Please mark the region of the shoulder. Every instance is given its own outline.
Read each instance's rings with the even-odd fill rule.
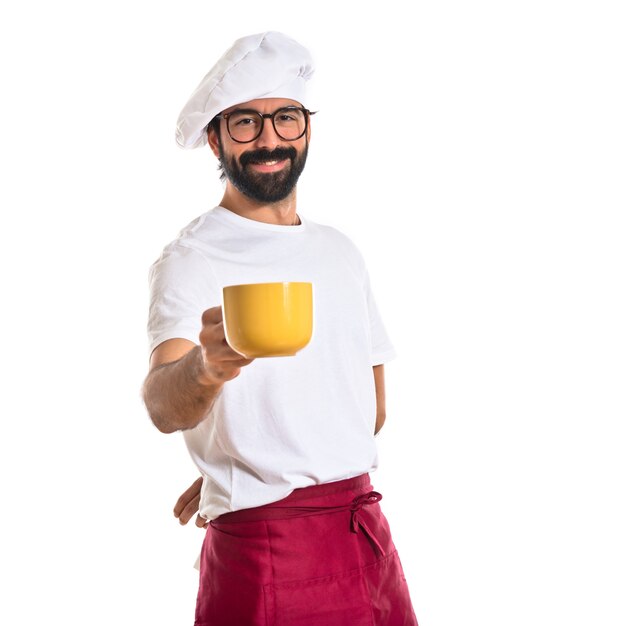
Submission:
[[[209,263],[196,247],[188,245],[184,242],[176,240],[167,245],[156,260],[152,264],[149,269],[149,274],[152,279],[157,275],[161,275],[165,274],[170,275],[180,274],[181,277],[188,276],[207,269]]]
[[[216,210],[220,207],[215,207],[194,219],[181,229],[175,239],[170,242],[164,249],[164,252],[173,250],[188,249],[200,251],[205,240],[209,239],[223,227],[216,215]]]
[[[162,285],[174,282],[184,284],[190,281],[201,281],[213,278],[209,261],[203,251],[201,240],[198,235],[206,226],[207,213],[195,219],[180,231],[177,237],[165,246],[159,256],[151,265],[148,272],[149,280],[152,285],[158,284]]]
[[[166,266],[182,266],[206,265],[207,262],[202,253],[202,248],[199,244],[201,240],[201,235],[208,227],[210,230],[210,211],[196,218],[179,231],[177,237],[166,245],[157,259],[151,266],[151,273],[156,268],[162,268]]]
[[[204,301],[207,297],[217,297],[218,287],[211,265],[205,256],[194,246],[187,245],[184,241],[174,240],[165,247],[159,257],[150,267],[148,273],[148,282],[151,298],[173,302],[174,300],[182,298],[186,300]]]

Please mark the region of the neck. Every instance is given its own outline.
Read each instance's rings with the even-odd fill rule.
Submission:
[[[229,183],[227,183],[227,187],[220,205],[225,208],[245,218],[265,223],[281,225],[294,225],[300,223],[296,213],[296,192],[295,188],[288,197],[281,201],[273,203],[260,203],[242,194]]]

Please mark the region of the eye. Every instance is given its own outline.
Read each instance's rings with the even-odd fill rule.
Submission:
[[[254,118],[248,117],[243,117],[239,118],[239,117],[234,120],[233,121],[234,125],[239,126],[249,126],[254,124],[258,122]]]
[[[230,114],[229,121],[229,128],[233,129],[237,128],[244,129],[256,128],[261,122],[259,116],[253,111],[240,110],[242,111],[236,111]]]
[[[302,124],[304,117],[302,113],[299,109],[288,109],[282,109],[276,112],[275,122],[282,126],[288,126],[294,124]]]

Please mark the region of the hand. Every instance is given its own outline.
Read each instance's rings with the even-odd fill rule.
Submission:
[[[199,336],[207,384],[216,385],[221,385],[239,375],[242,367],[250,364],[255,359],[246,359],[232,349],[226,341],[223,320],[222,307],[218,306],[205,310],[202,316],[202,329]]]
[[[174,508],[174,516],[179,519],[181,525],[186,525],[193,515],[199,510],[200,494],[203,479],[200,476],[179,498]],[[209,522],[198,514],[195,523],[199,528],[208,528]]]

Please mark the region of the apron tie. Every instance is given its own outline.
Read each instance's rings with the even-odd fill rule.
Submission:
[[[383,557],[385,555],[384,550],[359,513],[363,506],[377,503],[382,499],[382,495],[375,491],[371,491],[354,499],[350,508],[352,513],[351,518],[351,532],[357,533],[360,525],[365,534],[376,546]]]

